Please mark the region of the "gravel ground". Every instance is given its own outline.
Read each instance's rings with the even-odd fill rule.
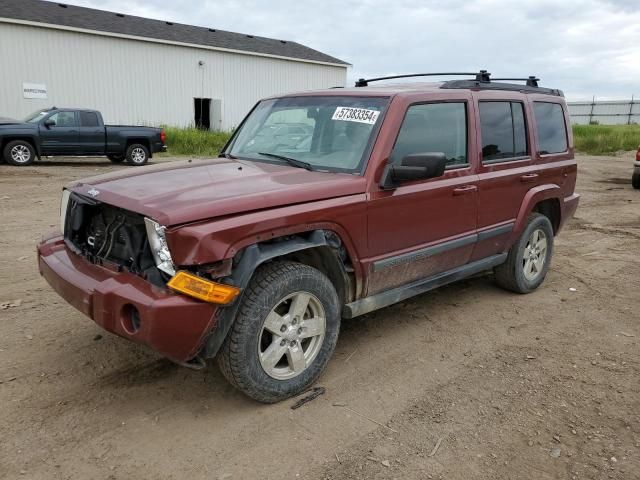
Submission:
[[[145,349],[108,334],[60,299],[37,274],[34,247],[41,235],[57,224],[60,187],[67,181],[121,168],[101,159],[55,160],[24,169],[0,165],[0,304],[12,304],[0,312],[0,479],[316,479],[567,479],[640,479],[640,191],[631,190],[632,154],[611,157],[579,157],[578,191],[583,195],[577,215],[559,236],[551,271],[541,289],[529,295],[512,295],[494,286],[490,275],[463,281],[344,324],[336,352],[319,384],[327,393],[299,409],[290,410],[293,400],[270,406],[253,403],[227,384],[215,366],[199,372],[181,368]]]

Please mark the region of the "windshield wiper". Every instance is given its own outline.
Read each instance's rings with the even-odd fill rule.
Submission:
[[[290,165],[300,168],[303,168],[310,171],[314,170],[311,164],[300,160],[280,155],[271,153],[258,152],[259,155],[261,155],[286,161]]]
[[[235,159],[237,159],[238,158],[230,154],[225,152],[226,153],[220,153],[218,156],[218,158]]]

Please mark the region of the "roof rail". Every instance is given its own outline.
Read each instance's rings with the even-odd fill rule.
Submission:
[[[475,76],[475,81],[482,82],[489,82],[491,74],[485,70],[481,70],[478,72],[472,72],[474,73],[464,72],[426,73],[410,74],[390,76],[367,79],[361,78],[355,83],[355,87],[367,87],[369,82],[373,82],[392,79],[429,76]]]

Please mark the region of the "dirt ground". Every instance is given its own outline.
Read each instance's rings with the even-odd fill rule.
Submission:
[[[0,479],[357,479],[639,479],[640,467],[640,191],[631,190],[632,153],[613,157],[579,157],[580,210],[559,237],[550,274],[540,290],[525,296],[507,293],[494,286],[490,276],[466,280],[344,324],[336,353],[319,383],[327,393],[297,410],[290,410],[293,400],[266,407],[249,400],[226,383],[214,364],[204,371],[191,371],[173,364],[150,351],[105,332],[58,297],[38,275],[33,248],[41,235],[57,224],[60,190],[64,182],[119,168],[104,160],[46,161],[36,167],[0,167],[0,303],[15,305],[0,310]]]

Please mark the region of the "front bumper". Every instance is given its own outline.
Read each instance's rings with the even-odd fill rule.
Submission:
[[[41,274],[59,295],[106,330],[129,340],[149,346],[163,355],[179,363],[187,362],[198,353],[208,332],[215,326],[218,307],[212,304],[203,302],[154,286],[138,276],[127,272],[115,272],[101,266],[92,264],[68,249],[61,234],[42,241],[37,247],[39,268]]]
[[[634,161],[634,173],[640,174],[640,161]]]

